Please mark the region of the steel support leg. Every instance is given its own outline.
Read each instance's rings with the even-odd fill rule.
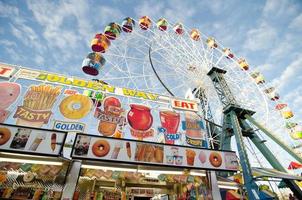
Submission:
[[[268,130],[259,123],[255,121],[255,119],[248,115],[243,116],[249,121],[256,126],[264,133],[269,137],[275,142],[279,145],[293,157],[299,162],[302,163],[302,158],[298,155],[287,145],[283,142],[277,138]]]
[[[250,138],[255,145],[266,159],[271,165],[273,168],[282,172],[287,172],[281,164],[275,157],[266,145],[264,144],[256,133],[255,133],[251,135]],[[299,187],[294,181],[294,180],[283,179],[283,180],[292,191],[298,199],[302,199],[302,192]]]
[[[240,159],[240,163],[242,168],[245,185],[247,192],[249,200],[253,200],[260,199],[259,196],[259,191],[258,187],[253,178],[251,169],[243,141],[243,138],[239,122],[236,114],[234,110],[229,113],[233,129],[236,140],[237,146],[238,151]]]

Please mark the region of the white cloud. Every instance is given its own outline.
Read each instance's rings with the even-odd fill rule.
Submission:
[[[19,14],[19,12],[18,8],[11,6],[8,5],[3,3],[4,2],[0,1],[0,9],[1,17],[5,17],[18,16]]]
[[[268,49],[272,47],[273,45],[273,41],[275,41],[277,37],[277,33],[275,29],[271,26],[265,23],[262,23],[259,27],[251,29],[248,31],[246,36],[247,38],[244,44],[244,48],[248,50],[254,51]]]
[[[287,86],[288,86],[293,82],[298,81],[296,80],[300,77],[297,75],[301,74],[302,66],[302,54],[300,53],[301,54],[297,56],[285,69],[281,74],[281,76],[274,79],[273,81],[273,85],[276,85],[279,90],[281,90]]]
[[[294,29],[302,30],[302,14],[299,15],[292,20],[289,26],[289,28]]]
[[[297,43],[298,43],[300,39],[296,38],[290,33],[286,33],[285,35],[281,36],[275,44],[276,45],[272,46],[268,59],[271,62],[277,63],[281,60],[286,60],[286,58],[290,58],[294,57],[293,54],[297,48]]]
[[[12,34],[24,44],[28,47],[38,48],[38,49],[42,50],[42,46],[40,45],[39,38],[35,31],[29,26],[27,24],[26,17],[22,16],[21,15],[19,9],[16,7],[0,2],[0,9],[1,17],[5,17],[8,18],[7,21],[11,21],[10,26],[10,30]]]
[[[21,42],[28,47],[30,47],[41,50],[42,51],[44,50],[43,46],[41,44],[39,37],[32,28],[26,25],[24,24],[26,23],[19,21],[21,22],[13,23],[16,25],[10,24],[11,31],[14,36],[18,39],[19,39],[19,42]]]
[[[274,69],[274,65],[269,63],[263,63],[265,64],[260,65],[255,68],[255,70],[259,70],[259,71],[264,73],[267,72],[272,71],[270,70]]]
[[[48,46],[53,47],[57,47],[62,50],[69,47],[71,48],[75,48],[79,39],[80,41],[79,34],[74,30],[67,30],[62,26],[64,18],[70,15],[72,11],[71,6],[70,8],[66,2],[66,4],[62,3],[57,5],[52,2],[46,1],[28,1],[28,8],[32,11],[35,18],[38,22],[44,28],[43,35],[47,42]]]
[[[287,0],[267,0],[264,6],[263,11],[264,16],[270,17],[273,15],[274,17],[278,17],[283,16],[283,17],[288,16],[290,16],[296,13],[297,11],[298,6],[292,3],[294,2]]]
[[[40,55],[36,55],[34,59],[35,63],[38,65],[43,65],[44,63],[44,58]]]
[[[17,52],[14,48],[8,47],[4,47],[5,50],[9,56],[10,56],[13,63],[10,64],[18,64],[23,60],[25,59],[24,55],[21,54]],[[8,59],[6,57],[4,61]]]
[[[5,40],[0,40],[0,45],[2,45],[6,47],[17,47],[17,44],[14,42],[9,40],[3,39]]]
[[[302,85],[299,85],[299,86],[288,92],[283,98],[284,102],[288,103],[290,108],[293,110],[295,117],[296,122],[299,122],[302,126]]]

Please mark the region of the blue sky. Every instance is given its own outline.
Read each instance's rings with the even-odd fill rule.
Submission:
[[[136,19],[144,15],[148,15],[154,20],[164,17],[174,22],[179,21],[191,28],[197,28],[204,33],[215,37],[223,46],[228,47],[239,57],[245,57],[251,66],[260,70],[271,84],[278,88],[282,101],[288,103],[295,113],[297,121],[302,124],[302,42],[302,0],[254,0],[244,1],[240,0],[190,1],[177,0],[163,1],[129,1],[125,0],[101,1],[86,0],[62,1],[34,1],[0,0],[0,62],[13,64],[77,76],[83,76],[81,65],[83,59],[89,51],[90,41],[96,32],[102,32],[107,24],[114,21],[119,22],[125,17],[129,16]]]
[[[283,100],[289,104],[301,121],[302,117],[302,69],[302,45],[301,41],[302,29],[302,2],[297,0],[261,0],[249,1],[231,0],[226,3],[222,0],[210,1],[183,1],[179,0],[169,1],[94,1],[90,0],[64,1],[13,1],[0,1],[0,61],[2,62],[14,64],[57,72],[62,72],[82,76],[81,63],[83,58],[89,50],[89,43],[95,32],[101,32],[107,23],[114,21],[120,22],[125,16],[130,16],[136,19],[143,15],[147,15],[155,20],[161,17],[175,21],[181,21],[188,27],[196,27],[207,35],[212,35],[225,46],[229,47],[238,55],[246,58],[251,66],[258,68],[272,84],[278,88]]]

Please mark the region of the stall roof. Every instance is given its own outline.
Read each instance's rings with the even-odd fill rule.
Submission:
[[[288,173],[279,171],[274,169],[262,168],[257,168],[253,167],[252,170],[252,171],[256,178],[269,177],[275,178],[286,179],[297,180],[302,181],[302,177],[300,176],[292,175]]]

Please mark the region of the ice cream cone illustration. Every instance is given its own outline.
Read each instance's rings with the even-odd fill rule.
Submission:
[[[14,115],[17,120],[16,124],[21,125],[35,127],[41,128],[45,124],[47,124],[52,114],[51,110],[58,96],[61,92],[61,87],[57,86],[45,85],[32,85],[28,90],[25,95],[22,106],[18,106],[18,108]]]

